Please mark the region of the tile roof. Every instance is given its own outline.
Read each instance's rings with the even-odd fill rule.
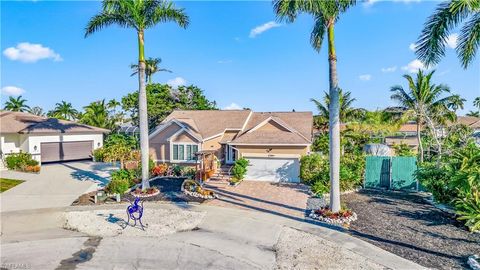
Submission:
[[[109,130],[86,125],[77,123],[76,122],[38,116],[28,113],[22,112],[0,111],[0,133],[19,133],[23,134],[46,133],[107,133]]]

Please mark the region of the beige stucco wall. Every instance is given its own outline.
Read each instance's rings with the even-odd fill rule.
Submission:
[[[270,157],[276,156],[280,157],[281,156],[295,156],[300,157],[309,153],[309,147],[305,146],[244,146],[239,145],[234,147],[239,151],[239,156],[242,157],[251,155],[260,156],[272,156]]]
[[[214,150],[217,157],[217,158],[222,159],[223,156],[222,149],[220,142],[220,141],[222,138],[222,136],[219,136],[212,139],[205,141],[202,145],[202,150]]]
[[[169,155],[170,151],[170,143],[166,140],[182,128],[178,125],[174,123],[167,127],[159,133],[154,136],[150,138],[149,143],[150,145],[149,150],[151,158],[160,162],[166,160],[170,159]]]

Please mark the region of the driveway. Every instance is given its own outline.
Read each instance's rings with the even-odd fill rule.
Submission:
[[[40,174],[34,174],[11,171],[1,171],[1,177],[14,179],[25,180],[25,182],[7,191],[0,194],[0,212],[68,206],[83,193],[95,190],[98,186],[103,186],[108,183],[110,174],[117,167],[104,163],[97,163],[89,161],[80,161],[78,162],[68,162],[43,165]]]
[[[249,210],[254,210],[296,219],[303,219],[310,190],[306,185],[294,183],[276,183],[261,181],[242,181],[238,186],[234,187],[229,185],[225,182],[206,182],[206,188],[211,189],[221,197],[210,202],[206,203],[213,206],[231,207]]]
[[[115,236],[98,236],[86,235],[82,232],[60,229],[65,222],[62,211],[85,211],[103,223],[96,224],[88,220],[87,224],[112,226],[112,223],[125,218],[124,214],[125,204],[88,207],[69,207],[65,209],[51,209],[39,210],[32,213],[7,213],[2,216],[2,251],[1,255],[2,267],[12,268],[51,269],[291,269],[422,269],[418,265],[344,233],[319,226],[257,211],[247,211],[231,208],[215,207],[204,205],[175,205],[151,203],[146,202],[145,207],[149,211],[156,211],[160,214],[171,210],[171,218],[178,218],[180,213],[193,211],[203,213],[204,217],[192,229],[178,228],[170,225],[164,229],[177,229],[176,233],[152,236],[153,231],[159,224],[149,222],[149,227],[144,231],[130,227],[125,228],[125,233]],[[98,211],[116,213],[112,218],[99,217]],[[163,220],[168,222],[168,218],[161,218],[147,214],[146,218]],[[26,221],[30,219],[35,215],[36,224],[30,225]],[[127,230],[134,235],[126,235]]]

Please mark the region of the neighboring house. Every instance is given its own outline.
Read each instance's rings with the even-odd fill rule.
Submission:
[[[389,136],[385,138],[385,143],[389,146],[396,144],[404,143],[416,149],[418,148],[418,145],[416,137],[417,132],[416,129],[416,122],[410,122],[402,125],[397,133],[393,136]],[[447,123],[447,127],[455,125],[465,125],[473,130],[473,136],[477,141],[480,136],[480,118],[476,117],[464,116],[458,116],[456,122],[451,123]],[[440,137],[445,136],[446,131],[445,127],[438,127],[436,131]]]
[[[108,130],[76,123],[75,122],[37,116],[32,114],[22,112],[0,111],[0,147],[2,158],[12,153],[24,152],[32,154],[33,158],[41,163],[85,159],[90,159],[93,150],[103,146],[103,136]]]
[[[417,150],[418,146],[417,137],[416,138],[417,131],[417,127],[415,122],[408,122],[408,123],[401,125],[399,130],[397,131],[395,135],[385,137],[385,144],[389,146],[397,145],[401,144],[405,144],[416,150]]]
[[[177,110],[171,113],[150,135],[150,153],[156,162],[173,164],[190,165],[196,164],[195,153],[201,151],[212,151],[222,164],[233,164],[236,159],[243,157],[251,161],[247,171],[246,179],[282,182],[299,182],[299,163],[300,157],[309,153],[312,140],[312,129],[313,117],[311,112],[253,112],[249,110],[210,110],[188,111]]]

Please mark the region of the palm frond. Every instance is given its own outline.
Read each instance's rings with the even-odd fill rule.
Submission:
[[[87,37],[92,34],[102,29],[111,25],[116,24],[120,26],[125,28],[129,27],[133,27],[136,28],[136,26],[132,25],[128,19],[126,17],[119,14],[103,12],[99,13],[101,14],[98,14],[91,18],[91,19],[88,23],[85,29],[85,37]]]
[[[416,53],[419,59],[428,66],[438,63],[445,54],[445,44],[451,29],[458,25],[459,22],[467,17],[469,13],[469,6],[461,4],[470,0],[454,0],[452,1],[447,1],[440,4],[434,13],[428,19],[416,43]]]
[[[456,49],[458,57],[461,59],[461,63],[464,68],[467,68],[469,64],[473,61],[477,52],[478,48],[480,45],[480,12],[476,14],[461,28],[460,33],[459,41]]]
[[[315,17],[315,23],[311,33],[310,40],[310,42],[313,48],[318,52],[320,51],[326,28],[326,22],[321,14]]]

